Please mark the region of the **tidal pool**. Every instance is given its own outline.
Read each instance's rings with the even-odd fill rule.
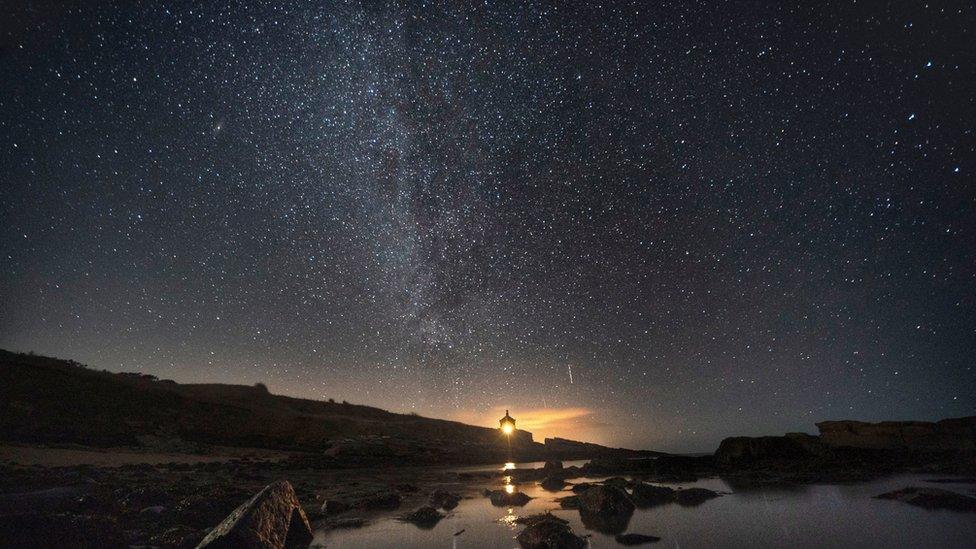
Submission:
[[[728,494],[695,507],[683,507],[673,503],[648,509],[637,509],[624,530],[661,537],[661,542],[641,547],[736,547],[765,548],[882,547],[888,549],[907,547],[976,548],[976,514],[925,509],[894,501],[873,499],[875,495],[911,485],[937,487],[976,496],[976,484],[957,483],[933,484],[925,479],[944,478],[931,475],[906,475],[853,484],[820,484],[789,487],[735,488],[719,478],[705,479],[692,483],[660,483],[674,488],[703,487]],[[568,490],[553,492],[542,489],[536,481],[513,485],[535,499],[522,507],[493,507],[486,497],[465,499],[432,529],[425,529],[390,518],[377,520],[360,529],[319,531],[313,543],[339,549],[429,547],[512,549],[518,547],[515,537],[524,526],[513,523],[516,517],[551,511],[555,515],[567,520],[578,535],[588,535],[590,548],[621,547],[611,535],[589,530],[583,524],[577,511],[560,509],[554,499],[573,494]],[[472,483],[478,487],[497,489],[511,484],[508,477],[495,482]],[[543,464],[514,464],[518,467],[538,467]],[[574,483],[603,479],[570,479]],[[458,470],[486,470],[483,466]],[[585,462],[566,462],[566,466]]]

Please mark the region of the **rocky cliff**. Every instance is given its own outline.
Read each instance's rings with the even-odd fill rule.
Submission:
[[[948,419],[936,422],[915,421],[870,423],[857,421],[829,421],[817,423],[820,434],[820,440],[826,445],[836,447],[849,447],[879,449],[936,450],[976,450],[976,416]]]

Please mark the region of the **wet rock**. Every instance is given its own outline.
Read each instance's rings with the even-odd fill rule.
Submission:
[[[174,508],[174,512],[181,523],[196,528],[210,527],[218,523],[234,510],[239,503],[240,498],[232,500],[225,496],[201,495],[192,495],[180,500]]]
[[[426,529],[433,528],[444,516],[433,507],[429,506],[424,506],[402,517],[401,520],[405,522],[409,522]]]
[[[449,492],[441,489],[438,489],[430,494],[429,503],[436,508],[442,508],[449,511],[457,507],[461,498],[459,494]]]
[[[568,496],[556,499],[555,501],[559,504],[562,509],[580,509],[582,505],[579,496],[575,495],[573,496]]]
[[[522,506],[529,502],[532,498],[526,495],[525,493],[516,491],[512,493],[509,493],[503,490],[494,490],[489,492],[488,496],[492,504],[496,506]]]
[[[334,516],[348,511],[351,507],[348,503],[339,500],[329,499],[324,502],[321,507],[321,513],[326,516]]]
[[[526,527],[516,538],[522,548],[527,549],[583,549],[586,545],[586,540],[574,534],[566,522],[550,515],[539,518]]]
[[[615,486],[594,486],[578,495],[580,502],[580,518],[586,527],[603,533],[614,534],[625,532],[635,508],[634,504],[623,490]]]
[[[908,487],[876,496],[879,499],[887,499],[899,501],[929,509],[944,509],[960,511],[976,512],[976,498],[943,489],[927,487]]]
[[[546,461],[544,465],[543,470],[549,472],[559,471],[563,469],[563,465],[561,461]]]
[[[616,536],[615,539],[619,544],[629,546],[653,543],[660,541],[661,538],[655,536],[633,533],[629,533],[627,534],[621,534]]]
[[[309,545],[313,536],[307,519],[290,483],[283,480],[270,484],[249,500],[236,509],[204,538],[198,547],[211,549],[222,548],[303,548]]]
[[[588,483],[580,483],[572,486],[572,491],[575,493],[580,493],[586,490],[592,486],[594,486],[592,484]]]
[[[359,528],[365,526],[366,520],[360,517],[349,517],[345,518],[337,519],[329,523],[329,527],[336,529],[342,529]]]
[[[541,483],[541,487],[546,490],[551,491],[558,491],[562,490],[566,483],[564,479],[557,477],[550,476],[545,478]]]
[[[560,522],[564,524],[568,524],[568,521],[547,513],[532,515],[521,517],[517,517],[514,521],[516,524],[531,525],[542,521],[549,520]]]
[[[611,515],[623,512],[632,512],[636,506],[622,489],[612,486],[601,486],[593,486],[578,495],[581,504],[581,508],[591,513]]]
[[[625,478],[621,477],[611,477],[602,482],[604,485],[611,486],[623,489],[627,487],[629,483]]]
[[[636,483],[632,488],[632,499],[637,506],[644,508],[665,504],[675,501],[676,497],[676,492],[673,488],[643,483]]]
[[[370,496],[363,499],[358,502],[358,508],[369,511],[372,510],[394,510],[400,507],[401,501],[399,494],[392,492],[387,493],[383,493]]]
[[[676,502],[680,505],[685,506],[695,506],[700,505],[706,501],[720,496],[718,493],[704,488],[686,488],[688,489],[678,490],[675,495]]]

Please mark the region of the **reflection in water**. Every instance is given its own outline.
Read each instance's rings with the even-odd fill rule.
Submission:
[[[333,549],[401,549],[405,547],[452,547],[464,549],[511,549],[518,545],[514,538],[524,525],[514,523],[517,517],[549,512],[567,521],[577,535],[589,535],[588,544],[594,549],[619,547],[612,532],[622,531],[661,536],[660,547],[717,547],[790,548],[853,547],[973,548],[972,539],[976,539],[976,523],[968,513],[928,511],[898,502],[874,499],[877,494],[911,485],[924,485],[929,476],[913,475],[845,485],[810,485],[798,490],[756,487],[738,492],[720,478],[704,479],[694,483],[661,483],[672,488],[702,487],[727,494],[693,508],[671,503],[638,510],[626,517],[592,517],[575,510],[560,509],[557,498],[573,494],[568,488],[558,493],[547,492],[534,482],[513,486],[511,477],[498,477],[469,486],[472,492],[484,489],[521,491],[534,498],[522,507],[495,507],[487,497],[467,497],[430,531],[390,518],[380,518],[356,530],[317,530],[315,541]],[[944,487],[964,494],[972,490],[972,485],[950,483]],[[578,478],[573,483],[599,482],[602,478]]]
[[[506,462],[502,468],[502,472],[503,471],[511,470],[516,468],[516,464],[513,462]]]

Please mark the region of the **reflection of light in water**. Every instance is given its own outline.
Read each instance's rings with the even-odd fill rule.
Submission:
[[[506,486],[505,484],[505,489],[506,493],[511,494],[515,493],[514,492],[514,485],[508,484]]]
[[[504,471],[508,470],[515,469],[515,463],[513,462],[509,462],[505,463],[502,469]]]

